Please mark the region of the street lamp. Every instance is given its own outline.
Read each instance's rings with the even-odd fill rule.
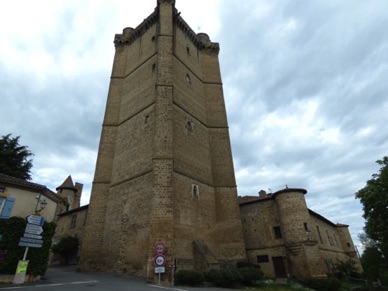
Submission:
[[[36,195],[37,202],[35,210],[35,214],[39,214],[47,205],[47,203],[46,199],[42,198],[41,199],[41,194],[37,196]],[[40,209],[37,208],[40,207]]]

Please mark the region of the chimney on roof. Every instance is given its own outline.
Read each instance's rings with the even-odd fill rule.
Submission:
[[[77,188],[77,192],[75,194],[73,205],[73,209],[75,208],[79,208],[80,206],[80,202],[82,194],[83,186],[83,184],[76,182],[75,185],[76,190]]]
[[[262,190],[260,190],[259,193],[258,192],[260,198],[265,198],[267,196],[266,191]]]

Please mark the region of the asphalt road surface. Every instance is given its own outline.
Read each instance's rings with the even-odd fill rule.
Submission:
[[[77,272],[75,267],[56,268],[49,268],[46,273],[45,279],[34,283],[27,283],[18,285],[6,284],[0,284],[0,291],[8,290],[44,291],[60,291],[69,290],[76,291],[80,290],[101,291],[111,290],[118,291],[125,290],[148,291],[162,291],[166,290],[179,291],[197,291],[201,290],[218,291],[225,291],[232,290],[236,291],[236,289],[212,288],[202,288],[182,287],[176,286],[172,287],[160,286],[148,283],[143,279],[127,275],[121,275],[109,273],[95,272],[85,273]]]

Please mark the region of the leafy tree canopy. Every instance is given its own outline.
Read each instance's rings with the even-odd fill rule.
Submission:
[[[52,246],[52,252],[54,253],[58,253],[63,255],[67,255],[72,252],[78,249],[79,242],[78,238],[69,236],[65,236],[67,237],[64,237],[56,244]]]
[[[368,277],[368,279],[374,281],[380,278],[380,264],[382,264],[383,260],[381,252],[375,247],[367,247],[364,251],[361,257],[361,262],[365,273]]]
[[[376,161],[380,166],[378,173],[373,174],[371,179],[366,182],[366,186],[358,191],[355,197],[359,199],[363,205],[363,210],[364,212],[363,217],[367,220],[364,229],[367,236],[376,243],[376,245],[385,257],[388,258],[388,157],[385,157],[381,160]]]
[[[69,259],[72,255],[76,255],[78,248],[79,244],[79,240],[77,237],[67,236],[62,238],[61,239],[57,244],[56,244],[52,246],[52,252],[56,254],[60,254],[64,258],[66,266],[69,262]]]
[[[15,137],[11,137],[11,134],[7,134],[0,139],[0,172],[7,175],[25,180],[31,180],[32,159],[30,159],[33,155],[27,146],[21,146],[19,143],[20,136]]]

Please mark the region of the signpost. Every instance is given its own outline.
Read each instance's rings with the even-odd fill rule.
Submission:
[[[23,235],[23,237],[21,237],[18,245],[27,247],[25,255],[26,256],[27,251],[29,246],[30,247],[37,248],[41,248],[43,243],[42,237],[41,235],[43,232],[43,228],[42,226],[44,222],[44,218],[40,216],[34,215],[29,215],[27,218],[27,223],[25,231]],[[23,260],[25,260],[25,257],[24,258]]]
[[[38,239],[42,239],[42,236],[40,235],[36,235],[28,233],[24,233],[23,236],[23,237],[30,238]]]
[[[16,272],[14,279],[13,284],[23,284],[24,282],[26,273],[28,266],[29,261],[23,260],[19,260],[17,267]]]
[[[27,218],[27,222],[34,225],[42,226],[44,222],[44,217],[39,216],[35,215],[29,215]]]
[[[42,226],[38,225],[34,225],[34,224],[27,223],[26,227],[25,232],[26,233],[37,235],[40,235],[43,231],[43,230]]]
[[[164,255],[162,255],[166,252],[166,248],[167,249],[165,244],[161,242],[157,242],[154,247],[154,252],[155,250],[156,255],[154,259],[155,271],[155,273],[157,273],[159,277],[159,284],[160,286],[160,281],[161,273],[165,273],[165,269],[166,259]]]
[[[34,215],[29,215],[26,219],[28,223],[27,223],[25,231],[18,244],[19,246],[26,247],[23,258],[24,259],[19,261],[18,265],[14,279],[14,284],[20,284],[24,283],[26,272],[28,266],[28,262],[26,259],[29,247],[36,248],[41,248],[43,243],[42,237],[43,229],[44,218],[40,216]]]

